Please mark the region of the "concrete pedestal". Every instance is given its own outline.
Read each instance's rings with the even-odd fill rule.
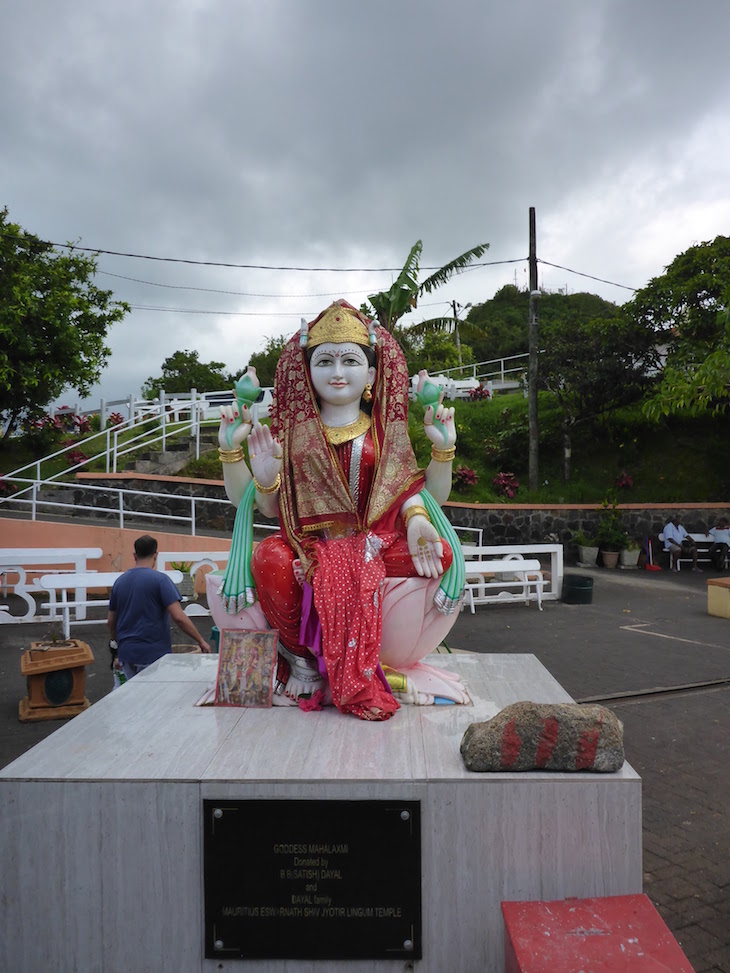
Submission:
[[[251,710],[192,706],[215,676],[216,656],[168,656],[64,726],[0,772],[0,868],[4,889],[1,909],[0,968],[20,973],[66,973],[70,970],[187,973],[253,968],[239,960],[208,960],[203,957],[202,803],[204,799],[392,799],[421,802],[423,959],[414,963],[417,970],[496,973],[505,967],[500,901],[617,895],[641,892],[641,780],[627,763],[618,774],[471,774],[464,769],[458,746],[468,723],[487,718],[514,701],[570,702],[570,697],[531,654],[434,656],[427,661],[461,672],[475,701],[474,707],[404,707],[387,723],[364,723],[330,708],[309,714],[294,708]],[[269,961],[255,963],[256,970],[281,971],[347,970],[356,973],[402,967],[394,961]]]

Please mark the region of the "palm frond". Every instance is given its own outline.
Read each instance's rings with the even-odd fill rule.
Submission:
[[[455,321],[453,317],[441,317],[439,318],[434,318],[409,326],[407,329],[408,334],[419,335],[445,331],[450,332],[453,330]]]
[[[398,277],[388,290],[373,295],[369,295],[368,299],[376,313],[380,324],[391,331],[399,318],[416,306],[418,291],[418,273],[420,256],[422,251],[422,243],[419,239],[411,249],[405,264]]]
[[[393,286],[399,289],[418,290],[418,279],[419,263],[422,250],[422,241],[418,240],[411,249],[403,268]]]
[[[446,264],[424,281],[419,287],[418,294],[428,293],[447,282],[452,276],[467,267],[473,260],[481,258],[489,247],[488,243],[473,248]]]

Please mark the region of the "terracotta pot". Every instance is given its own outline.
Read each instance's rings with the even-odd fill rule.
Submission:
[[[603,566],[607,568],[616,568],[619,560],[619,551],[612,551],[602,550],[601,555]]]

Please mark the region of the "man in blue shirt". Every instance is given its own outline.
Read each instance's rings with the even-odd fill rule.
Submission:
[[[155,569],[158,547],[156,539],[145,534],[134,542],[135,567],[126,571],[113,585],[109,601],[108,624],[112,639],[118,642],[118,657],[125,675],[129,679],[171,650],[170,618],[186,634],[193,638],[204,653],[210,653],[210,647],[180,606],[181,596],[168,576]]]

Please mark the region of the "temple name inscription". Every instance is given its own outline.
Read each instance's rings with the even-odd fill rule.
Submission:
[[[420,803],[409,801],[205,801],[204,805],[205,933],[206,958],[340,958],[421,957],[421,902]],[[281,834],[291,835],[291,840],[281,841]]]

